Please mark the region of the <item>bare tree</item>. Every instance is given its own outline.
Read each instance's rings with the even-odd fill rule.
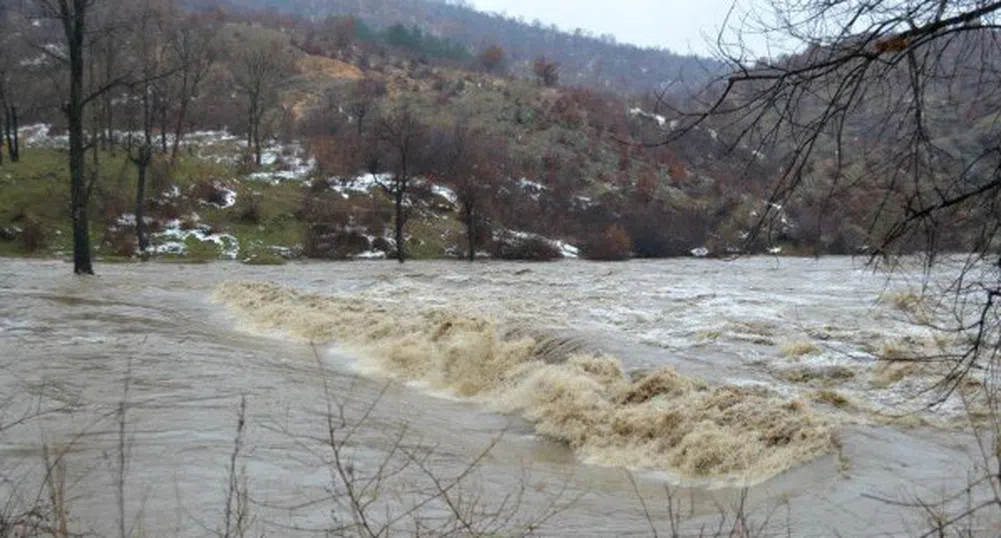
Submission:
[[[20,146],[18,136],[18,118],[17,99],[14,90],[15,85],[14,79],[17,62],[15,60],[20,48],[15,44],[16,34],[6,20],[0,19],[0,109],[2,125],[0,132],[0,165],[3,161],[3,146],[6,145],[11,162],[18,162],[20,155]]]
[[[820,213],[856,211],[865,231],[859,244],[877,263],[902,253],[922,252],[926,271],[932,269],[947,252],[965,253],[957,269],[939,289],[948,306],[927,324],[956,337],[961,344],[938,355],[905,359],[941,363],[946,367],[929,404],[934,406],[963,391],[969,377],[984,374],[980,395],[994,411],[992,435],[999,446],[997,373],[1001,363],[1001,252],[998,247],[1001,236],[1001,138],[996,112],[1001,106],[1001,2],[850,0],[772,0],[770,13],[756,15],[757,24],[720,35],[718,44],[729,65],[728,73],[698,96],[696,110],[676,109],[681,127],[666,135],[669,143],[700,130],[730,126],[721,136],[733,147],[749,147],[776,160],[777,177],[765,212],[758,218],[755,235],[768,232],[781,218],[782,208],[812,197],[822,199]],[[775,50],[792,51],[796,54],[758,60],[743,45],[743,34],[769,34]],[[990,510],[1001,507],[996,487]],[[997,485],[998,476],[985,480]]]
[[[258,166],[262,165],[262,144],[264,136],[262,130],[266,115],[279,104],[279,92],[294,67],[294,59],[286,39],[264,30],[255,29],[240,38],[240,43],[234,45],[237,49],[234,54],[232,68],[236,87],[246,100],[247,112],[247,142]]]
[[[149,246],[147,227],[145,221],[146,185],[148,172],[153,159],[154,140],[153,135],[157,99],[163,99],[162,92],[158,92],[154,82],[161,83],[164,72],[167,68],[164,56],[163,35],[166,14],[154,0],[144,0],[136,8],[133,42],[140,75],[138,80],[131,87],[130,101],[139,103],[140,140],[136,141],[130,128],[128,143],[129,160],[136,166],[137,176],[135,207],[137,245],[140,253],[145,257]]]
[[[365,120],[371,116],[377,108],[380,99],[386,95],[387,91],[386,82],[372,78],[364,78],[355,82],[347,92],[344,109],[351,117],[352,121],[356,122],[357,135],[363,137]]]
[[[379,145],[379,156],[370,163],[370,172],[375,172],[383,163],[389,172],[389,178],[379,183],[384,191],[393,198],[394,205],[394,226],[397,258],[400,263],[404,263],[406,257],[404,231],[408,213],[406,205],[409,188],[414,177],[428,169],[428,127],[423,123],[409,104],[401,103],[381,119],[374,142]]]
[[[191,102],[197,97],[203,82],[215,60],[215,43],[217,32],[216,25],[202,21],[192,16],[187,17],[177,13],[169,32],[169,44],[172,60],[176,65],[177,72],[171,81],[173,85],[172,97],[178,103],[173,131],[174,137],[171,152],[171,161],[176,162],[184,132],[184,128]]]
[[[67,117],[69,138],[69,164],[71,195],[71,214],[73,229],[74,259],[74,273],[79,274],[93,274],[88,214],[88,205],[93,182],[88,182],[85,170],[85,135],[84,131],[85,109],[96,94],[87,95],[84,88],[85,64],[85,41],[88,31],[88,16],[92,15],[99,0],[35,0],[39,16],[56,20],[62,29],[66,54],[63,59],[68,66],[69,90],[63,110]]]
[[[480,235],[477,224],[482,218],[484,211],[500,180],[504,177],[509,158],[504,141],[478,128],[471,127],[465,119],[457,120],[450,131],[438,131],[435,142],[435,153],[438,160],[438,174],[444,182],[452,187],[456,194],[462,221],[466,228],[467,246],[467,255],[470,262],[475,261],[477,242]]]

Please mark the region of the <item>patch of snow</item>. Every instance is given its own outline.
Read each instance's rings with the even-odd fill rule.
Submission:
[[[175,219],[168,222],[164,231],[153,235],[155,245],[151,250],[157,254],[169,254],[182,255],[187,254],[188,248],[186,243],[191,237],[201,242],[210,242],[220,247],[222,256],[228,259],[237,259],[239,255],[239,242],[234,236],[227,234],[215,234],[207,227],[203,226],[190,230],[181,230],[181,220]]]
[[[386,253],[381,251],[369,250],[370,251],[365,251],[352,257],[355,259],[362,260],[383,260],[387,258]]]
[[[579,258],[580,252],[579,248],[561,240],[556,240],[555,244],[560,251],[562,256],[566,258],[574,259]]]
[[[780,253],[783,251],[782,247],[773,247],[768,249],[768,253],[774,255],[782,254]]]
[[[370,174],[364,174],[348,180],[337,180],[337,183],[331,188],[341,194],[344,199],[350,198],[350,193],[355,193],[366,194],[378,187],[382,184],[391,181],[392,174],[385,173],[376,175]]]
[[[162,197],[169,200],[177,199],[181,197],[182,193],[180,189],[177,185],[171,185],[171,187],[162,194]]]
[[[237,199],[237,194],[234,190],[223,187],[218,187],[220,191],[224,196],[224,203],[220,205],[221,204],[212,204],[222,209],[226,209],[234,207],[236,203]]]
[[[690,252],[692,256],[700,258],[706,257],[710,254],[710,250],[705,247],[699,247],[691,250]]]
[[[450,204],[454,206],[458,204],[458,197],[456,193],[451,189],[447,187],[439,185],[432,185],[432,191],[434,194],[446,199]]]
[[[644,111],[640,108],[636,107],[629,110],[629,115],[636,116],[655,121],[662,129],[667,122],[666,118],[664,116]]]
[[[526,178],[522,178],[519,180],[519,184],[522,188],[528,190],[545,191],[549,188],[544,185]]]

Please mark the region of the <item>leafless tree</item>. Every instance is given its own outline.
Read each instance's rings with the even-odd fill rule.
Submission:
[[[471,127],[466,119],[459,119],[450,130],[438,131],[435,142],[435,153],[438,160],[437,174],[444,183],[450,185],[455,191],[460,208],[460,216],[466,228],[468,261],[475,261],[477,243],[480,233],[476,226],[482,217],[490,198],[505,175],[509,159],[505,142],[479,128]]]
[[[352,121],[356,122],[357,135],[360,137],[364,135],[365,119],[371,117],[377,108],[380,99],[386,95],[387,89],[384,81],[372,78],[364,78],[354,83],[347,92],[344,109],[351,117]]]
[[[148,234],[145,219],[146,192],[148,171],[153,160],[154,141],[153,134],[157,99],[163,99],[162,92],[157,91],[157,84],[162,84],[167,69],[163,39],[167,14],[161,5],[152,0],[143,0],[134,6],[135,31],[131,41],[134,45],[139,74],[138,80],[130,87],[130,101],[139,104],[140,140],[135,140],[131,128],[128,138],[129,159],[136,167],[137,175],[135,209],[137,245],[140,253],[145,256],[149,246]]]
[[[294,59],[286,39],[264,30],[255,28],[247,30],[234,45],[235,51],[232,65],[234,81],[238,90],[246,98],[247,114],[247,143],[254,156],[255,162],[259,167],[262,162],[262,146],[264,135],[262,131],[266,115],[279,104],[279,91],[294,69]]]
[[[17,162],[19,158],[18,119],[17,101],[13,89],[16,63],[15,56],[19,48],[15,44],[16,33],[10,31],[7,21],[0,19],[0,109],[2,125],[0,132],[0,165],[3,161],[3,146],[6,145],[11,162]]]
[[[947,366],[929,405],[936,405],[957,394],[972,376],[983,376],[982,396],[994,410],[999,397],[998,373],[1001,366],[1001,252],[998,247],[1001,236],[1001,140],[996,112],[1001,104],[1001,2],[933,0],[898,2],[886,0],[771,0],[768,12],[733,15],[744,22],[733,33],[721,32],[717,45],[730,66],[726,75],[695,98],[695,107],[673,107],[680,127],[665,135],[667,144],[700,130],[717,129],[730,146],[748,148],[775,161],[778,174],[765,211],[759,218],[754,235],[766,233],[781,219],[782,207],[798,204],[804,197],[823,200],[819,212],[856,212],[867,233],[859,245],[878,263],[905,253],[921,253],[925,270],[933,270],[949,252],[962,253],[957,270],[940,289],[949,306],[928,324],[964,343],[939,355],[906,359],[941,363]],[[768,35],[773,49],[790,53],[769,58],[755,58],[742,38],[754,34]],[[1001,499],[995,495],[994,509],[1001,505]]]
[[[172,60],[177,71],[170,81],[172,85],[172,98],[178,104],[173,129],[174,137],[171,152],[171,160],[176,162],[191,102],[198,96],[202,84],[215,60],[215,44],[217,33],[217,25],[181,13],[177,13],[169,30],[168,41]]]
[[[379,148],[378,157],[371,163],[370,172],[376,172],[383,164],[388,172],[388,178],[379,184],[387,194],[392,197],[394,204],[394,225],[397,260],[403,264],[406,259],[404,230],[408,215],[406,204],[411,183],[415,176],[426,171],[429,163],[428,127],[419,118],[416,111],[407,103],[400,103],[380,120],[374,142]]]

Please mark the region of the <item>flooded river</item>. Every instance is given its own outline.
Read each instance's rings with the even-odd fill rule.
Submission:
[[[48,495],[39,485],[46,457],[59,459],[71,527],[102,536],[118,534],[118,496],[124,492],[124,512],[133,536],[202,536],[222,532],[232,473],[241,492],[229,505],[244,507],[252,534],[278,536],[339,535],[366,525],[391,535],[484,533],[595,536],[651,535],[650,520],[666,535],[672,511],[688,530],[715,525],[721,510],[740,502],[744,485],[751,518],[781,536],[912,536],[925,527],[924,514],[899,503],[935,499],[963,488],[979,457],[972,437],[963,432],[959,397],[930,413],[916,396],[934,376],[919,369],[889,369],[879,358],[931,352],[948,344],[915,321],[913,285],[903,278],[889,279],[848,258],[813,260],[755,258],[728,262],[693,260],[599,264],[571,261],[547,264],[433,262],[310,264],[260,268],[232,263],[200,265],[101,265],[97,278],[77,278],[62,261],[0,260],[0,476],[9,507]],[[246,401],[245,426],[236,442],[241,399]]]

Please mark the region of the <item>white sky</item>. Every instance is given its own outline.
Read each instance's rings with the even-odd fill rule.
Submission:
[[[538,19],[547,25],[553,23],[568,31],[578,28],[589,30],[596,35],[611,33],[619,41],[645,46],[665,47],[676,53],[710,54],[717,35],[725,20],[734,0],[468,0],[480,11],[501,12],[511,16],[522,16],[528,22]],[[763,39],[748,39],[748,44],[758,53],[764,52]],[[738,0],[740,11],[754,0]],[[738,14],[731,19],[731,27],[737,23]]]

